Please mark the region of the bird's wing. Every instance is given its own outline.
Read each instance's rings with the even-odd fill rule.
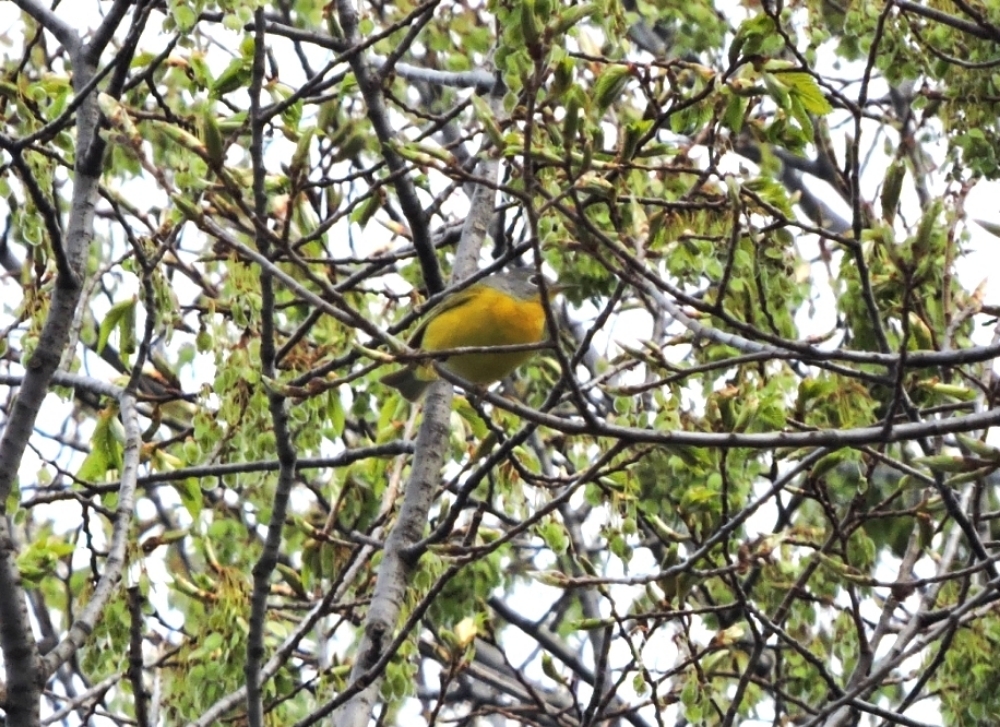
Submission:
[[[429,323],[441,314],[449,310],[462,306],[475,296],[479,288],[479,282],[468,288],[450,295],[435,306],[425,317],[409,339],[408,344],[411,348],[420,348],[425,330]]]

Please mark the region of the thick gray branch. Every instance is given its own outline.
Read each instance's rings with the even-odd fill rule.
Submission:
[[[125,555],[131,521],[133,513],[141,446],[141,430],[133,396],[125,391],[118,400],[125,433],[122,470],[111,540],[104,570],[90,600],[79,614],[65,637],[58,646],[44,657],[45,675],[50,674],[74,655],[78,648],[86,642],[109,600],[119,586],[126,562]]]
[[[451,385],[443,380],[432,385],[425,398],[424,419],[417,436],[416,450],[397,523],[386,541],[386,546],[350,679],[351,685],[367,682],[366,686],[332,714],[331,724],[340,727],[364,727],[369,724],[384,675],[368,673],[384,658],[386,648],[393,640],[410,575],[416,564],[410,552],[423,536],[434,494],[437,489],[446,451],[451,409]],[[455,256],[453,282],[459,282],[477,271],[479,253],[493,212],[499,161],[491,156],[480,161],[478,176],[487,182],[479,186],[473,196],[471,207]],[[499,112],[500,96],[490,97],[494,108]]]

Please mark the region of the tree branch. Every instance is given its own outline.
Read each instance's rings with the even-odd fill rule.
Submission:
[[[963,32],[985,40],[997,40],[997,32],[991,32],[992,28],[983,27],[975,23],[961,19],[930,6],[923,5],[911,0],[894,0],[893,4],[901,10],[925,17]]]
[[[282,533],[295,476],[297,455],[290,432],[285,397],[268,387],[267,398],[274,432],[276,449],[280,466],[272,502],[272,511],[262,552],[253,569],[253,584],[245,670],[247,689],[247,720],[250,727],[264,727],[264,711],[261,693],[261,664],[266,652],[264,640],[270,579],[277,564],[282,540]],[[251,155],[253,170],[253,193],[255,218],[260,222],[268,216],[268,200],[264,185],[266,172],[263,149],[266,120],[262,112],[261,96],[264,80],[265,43],[264,8],[256,9],[255,46],[250,93],[251,101]],[[276,305],[273,278],[269,267],[261,267],[260,272],[262,326],[260,354],[263,374],[273,380],[276,376]],[[270,236],[257,225],[256,245],[262,256],[269,257],[271,251]]]
[[[135,399],[130,392],[124,391],[119,398],[120,411],[125,433],[122,468],[113,528],[104,569],[89,602],[79,613],[68,632],[59,645],[44,657],[44,674],[48,676],[72,657],[91,635],[109,600],[119,586],[126,563],[126,549],[133,512],[142,439]]]
[[[428,221],[418,198],[414,184],[407,172],[408,168],[401,156],[394,150],[393,143],[397,136],[389,119],[377,74],[372,73],[367,60],[360,53],[349,58],[367,107],[368,117],[380,142],[382,154],[391,172],[395,175],[394,184],[403,213],[409,224],[413,243],[421,263],[425,283],[431,292],[438,292],[444,287],[428,227]],[[351,0],[337,0],[337,12],[348,43],[352,46],[358,46],[362,41],[359,31],[359,15]]]
[[[431,385],[424,400],[424,418],[417,436],[415,454],[397,522],[387,539],[372,598],[350,676],[349,687],[358,686],[366,679],[372,680],[333,713],[330,723],[342,727],[366,727],[373,714],[373,710],[385,674],[370,675],[371,668],[385,658],[397,624],[411,573],[417,562],[411,548],[422,538],[444,460],[449,431],[452,391],[448,381],[440,380]],[[453,283],[469,277],[477,268],[478,257],[494,206],[495,193],[493,188],[498,179],[500,161],[493,155],[481,160],[478,172],[488,183],[477,188],[472,198],[470,211],[455,255]],[[346,29],[351,23],[349,3],[344,0],[340,3],[342,22]],[[491,104],[499,116],[502,95],[491,96]]]

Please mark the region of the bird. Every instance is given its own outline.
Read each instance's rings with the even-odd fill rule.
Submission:
[[[546,320],[539,282],[539,275],[534,269],[515,269],[486,277],[461,290],[447,296],[430,311],[410,339],[409,346],[431,352],[467,347],[497,347],[541,343],[546,337]],[[474,385],[484,386],[504,378],[533,356],[534,351],[459,354],[450,357],[439,363],[447,371]],[[412,364],[382,377],[381,382],[398,390],[408,401],[417,401],[436,377],[432,364]],[[545,286],[550,297],[566,288],[554,282]]]

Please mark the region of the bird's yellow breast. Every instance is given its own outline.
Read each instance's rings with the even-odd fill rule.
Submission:
[[[502,346],[542,342],[545,334],[545,314],[539,298],[520,300],[506,293],[481,284],[470,289],[466,300],[435,315],[427,324],[423,333],[422,349],[433,351],[472,346]],[[449,358],[443,364],[449,371],[473,383],[485,384],[502,379],[530,357],[533,351],[487,354],[468,354]]]

